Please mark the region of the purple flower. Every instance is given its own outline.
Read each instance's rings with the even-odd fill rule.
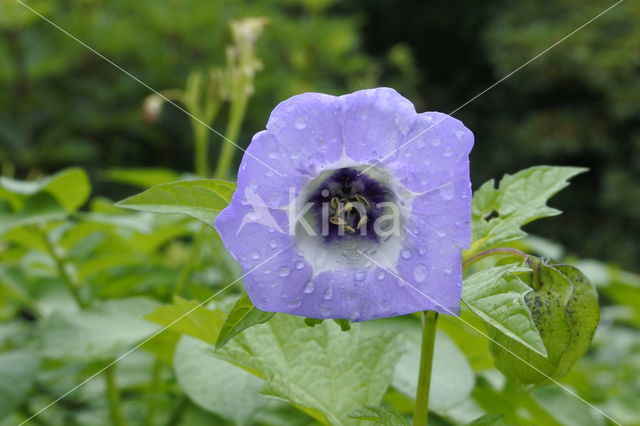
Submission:
[[[245,272],[246,289],[253,303],[261,310],[281,312],[315,318],[339,318],[362,321],[428,310],[450,313],[458,313],[461,290],[461,249],[469,246],[471,196],[468,155],[473,145],[473,134],[459,121],[442,113],[432,112],[417,114],[412,103],[390,88],[376,88],[338,97],[315,93],[300,94],[279,104],[272,113],[265,130],[255,135],[243,158],[238,175],[237,189],[230,205],[215,219],[215,225],[226,247]]]

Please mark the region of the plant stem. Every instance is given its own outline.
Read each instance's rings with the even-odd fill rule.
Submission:
[[[240,129],[245,113],[248,100],[248,95],[242,90],[236,90],[235,96],[231,103],[231,107],[229,119],[225,135],[226,139],[222,144],[220,154],[214,176],[216,178],[222,179],[227,178],[229,170],[235,151],[237,143],[236,141],[238,137]]]
[[[483,251],[467,259],[463,263],[463,269],[467,268],[478,261],[490,256],[497,254],[506,254],[520,257],[526,260],[526,259],[530,258],[528,254],[517,249],[512,248],[508,247],[497,247],[499,248],[494,248]]]
[[[422,314],[422,341],[420,365],[414,413],[413,422],[413,426],[426,426],[428,423],[428,416],[429,396],[432,366],[435,342],[436,328],[438,313],[434,311],[424,311]]]
[[[63,258],[59,256],[51,240],[44,229],[38,228],[47,249],[48,253],[53,260],[61,277],[67,288],[80,308],[84,308],[88,306],[88,303],[84,301],[79,291],[78,285],[74,282],[68,273],[65,266],[65,262]]]
[[[160,360],[156,359],[153,364],[152,375],[151,380],[149,386],[149,392],[152,393],[157,392],[158,387],[160,386],[161,376],[163,366]],[[157,398],[153,397],[150,401],[147,414],[145,420],[144,425],[149,426],[153,425],[155,415],[157,411]]]
[[[116,384],[115,371],[115,364],[110,366],[104,371],[104,375],[106,383],[108,400],[111,417],[114,426],[123,426],[126,424],[121,404],[120,393]]]
[[[207,177],[209,173],[208,160],[208,136],[209,138],[208,129],[203,124],[194,120],[193,125],[195,145],[194,161],[195,165],[195,171],[198,176]]]

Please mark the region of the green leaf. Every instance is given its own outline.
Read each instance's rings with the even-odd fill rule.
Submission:
[[[143,192],[118,202],[117,206],[140,211],[159,213],[174,213],[185,214],[201,221],[213,227],[213,221],[219,212],[227,206],[235,189],[235,184],[221,180],[205,179],[196,179],[169,183],[155,186]]]
[[[153,312],[145,316],[146,319],[169,328],[169,329],[181,334],[186,334],[211,344],[215,344],[225,321],[225,314],[219,310],[211,310],[199,304],[200,302],[186,300],[178,296],[174,296],[173,303],[156,308]]]
[[[192,401],[202,408],[241,425],[248,424],[254,412],[265,405],[269,401],[258,393],[265,382],[257,377],[216,357],[210,345],[202,341],[184,335],[178,344],[174,357],[174,369],[181,388],[189,397]]]
[[[437,413],[445,415],[448,410],[466,400],[472,391],[474,383],[474,373],[464,355],[445,333],[437,332],[436,339],[431,382],[430,403],[430,409]],[[400,359],[395,367],[392,380],[392,386],[408,398],[415,398],[417,386],[421,346],[421,326],[419,321],[412,317],[399,317],[364,323],[362,327],[367,336],[375,336],[384,333],[390,333],[401,338],[397,344],[402,352]]]
[[[472,205],[472,227],[473,231],[471,252],[476,252],[501,243],[518,239],[527,234],[520,228],[526,224],[537,219],[556,215],[562,213],[558,210],[547,206],[547,200],[568,185],[568,179],[587,170],[586,168],[570,167],[538,166],[523,170],[513,175],[505,175],[496,190],[493,180],[486,182],[474,194]]]
[[[86,173],[83,169],[74,167],[63,170],[53,175],[33,181],[20,181],[4,177],[0,177],[0,198],[8,199],[15,210],[19,210],[27,199],[38,194],[45,193],[53,197],[63,208],[66,212],[72,212],[76,210],[85,203],[90,193],[90,185],[88,177]]]
[[[218,349],[222,347],[231,339],[244,330],[255,325],[263,323],[271,319],[275,313],[271,312],[265,312],[258,309],[253,305],[248,295],[245,292],[238,300],[227,317],[221,329],[216,342],[216,348]]]
[[[491,326],[543,356],[547,355],[544,344],[537,330],[530,312],[525,302],[524,296],[531,291],[530,287],[513,273],[528,271],[530,269],[520,267],[516,264],[509,265],[497,266],[482,270],[464,279],[463,284],[463,300],[471,310]]]
[[[181,176],[173,170],[162,168],[112,168],[106,171],[105,176],[108,180],[132,185],[144,188],[148,188],[153,186],[172,182],[178,180]]]
[[[78,312],[55,312],[44,321],[40,329],[42,344],[42,352],[45,357],[64,360],[83,361],[94,361],[111,359],[130,347],[156,332],[158,327],[143,319],[144,315],[153,310],[158,304],[150,299],[139,297],[106,301],[92,308]]]
[[[35,352],[24,350],[20,350],[0,354],[0,419],[4,418],[13,412],[24,400],[27,396],[35,381],[40,365],[40,359]]]
[[[277,315],[269,322],[249,328],[215,354],[265,379],[267,383],[262,394],[286,401],[313,417],[323,424],[350,425],[359,423],[347,416],[361,406],[379,406],[390,382],[393,369],[401,350],[398,338],[387,334],[364,337],[361,333],[362,327],[355,325],[350,333],[343,333],[335,323],[325,322],[312,328],[307,327],[301,318],[287,315]]]
[[[505,426],[506,424],[504,420],[504,416],[497,414],[488,414],[478,418],[467,424],[467,426]]]
[[[351,418],[361,420],[365,420],[379,423],[383,426],[409,426],[409,422],[400,414],[392,411],[383,407],[371,407],[367,406],[354,411],[348,416]]]

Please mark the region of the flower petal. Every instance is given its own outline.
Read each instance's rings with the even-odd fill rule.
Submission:
[[[392,153],[392,158],[398,155],[394,152],[406,138],[416,116],[415,109],[412,103],[390,88],[379,88],[375,89],[364,90],[340,97],[343,107],[343,119],[345,150],[348,157],[358,163],[372,163]]]

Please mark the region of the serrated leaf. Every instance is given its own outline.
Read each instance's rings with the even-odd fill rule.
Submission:
[[[257,377],[216,357],[210,345],[202,341],[186,336],[182,336],[175,352],[173,364],[177,379],[181,388],[189,397],[195,403],[202,408],[232,421],[236,424],[243,425],[250,424],[250,420],[254,412],[265,405],[269,401],[258,393],[265,382]]]
[[[509,265],[497,266],[482,270],[464,279],[463,284],[463,300],[473,312],[483,319],[486,323],[513,339],[521,343],[542,356],[548,355],[543,342],[538,332],[531,314],[525,302],[525,295],[531,291],[530,287],[512,273],[527,271],[529,269],[520,267],[516,264]]]
[[[40,364],[40,359],[35,352],[25,350],[20,350],[0,354],[0,420],[7,416],[22,403],[27,396],[36,379]]]
[[[227,206],[235,189],[235,184],[227,181],[210,179],[196,179],[169,183],[155,186],[143,192],[120,201],[115,205],[122,207],[140,211],[159,213],[174,213],[188,215],[213,227],[213,221],[219,212]]]
[[[368,405],[375,406],[379,405],[390,382],[393,368],[399,357],[401,348],[397,336],[381,335],[363,337],[360,326],[354,326],[351,332],[344,334],[334,322],[325,322],[312,328],[307,327],[301,318],[279,314],[267,323],[251,327],[215,354],[265,379],[267,383],[262,394],[286,401],[315,418],[323,424],[354,425],[360,423],[347,416],[356,409]]]
[[[499,187],[495,188],[494,181],[490,180],[484,184],[475,192],[472,203],[472,225],[473,233],[471,250],[475,252],[505,242],[521,238],[527,234],[520,227],[536,219],[557,215],[560,211],[547,205],[547,200],[568,185],[568,179],[587,170],[586,168],[570,167],[538,166],[520,171],[513,175],[505,175],[500,182]]]
[[[157,326],[143,319],[144,315],[153,310],[159,304],[151,299],[137,297],[125,299],[110,300],[89,309],[78,312],[55,312],[43,321],[40,331],[42,338],[42,352],[45,357],[62,360],[89,361],[108,360],[118,355],[124,350],[154,333],[158,330]]]
[[[173,303],[156,308],[153,312],[145,316],[146,319],[169,328],[169,329],[181,334],[186,334],[211,344],[215,344],[218,338],[219,333],[224,323],[225,315],[222,311],[216,310],[211,310],[199,304],[199,302],[186,300],[178,296],[174,296]]]
[[[263,323],[271,319],[276,314],[272,312],[265,312],[260,310],[255,307],[245,292],[238,300],[227,317],[221,329],[216,342],[216,348],[218,349],[222,347],[231,339],[244,330],[255,325]]]
[[[348,417],[359,420],[365,420],[378,423],[382,426],[409,426],[409,423],[404,416],[400,414],[383,407],[373,407],[367,406],[354,411]]]

